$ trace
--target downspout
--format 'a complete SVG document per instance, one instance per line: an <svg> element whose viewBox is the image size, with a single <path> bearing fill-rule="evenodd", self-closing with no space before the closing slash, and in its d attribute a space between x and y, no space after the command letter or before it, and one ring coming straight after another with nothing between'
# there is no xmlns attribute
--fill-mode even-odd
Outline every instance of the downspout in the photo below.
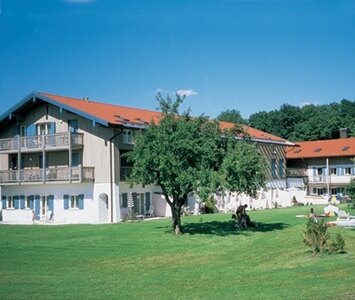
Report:
<svg viewBox="0 0 355 300"><path fill-rule="evenodd" d="M118 128L121 129L109 139L110 143L110 204L111 208L110 215L110 222L113 223L113 170L114 172L113 163L113 155L112 150L113 144L113 140L123 132L123 130L122 128Z"/></svg>
<svg viewBox="0 0 355 300"><path fill-rule="evenodd" d="M327 194L329 198L330 196L330 178L329 163L329 159L327 156L326 161L326 178L327 190Z"/></svg>

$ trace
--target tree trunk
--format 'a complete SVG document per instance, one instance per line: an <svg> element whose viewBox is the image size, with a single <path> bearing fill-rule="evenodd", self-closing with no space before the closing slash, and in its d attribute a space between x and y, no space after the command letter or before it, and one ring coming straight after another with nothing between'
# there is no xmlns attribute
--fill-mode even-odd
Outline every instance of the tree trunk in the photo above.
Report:
<svg viewBox="0 0 355 300"><path fill-rule="evenodd" d="M174 233L177 234L181 234L183 233L183 229L181 223L181 205L180 205L174 201L172 207L171 205L172 219L172 228Z"/></svg>

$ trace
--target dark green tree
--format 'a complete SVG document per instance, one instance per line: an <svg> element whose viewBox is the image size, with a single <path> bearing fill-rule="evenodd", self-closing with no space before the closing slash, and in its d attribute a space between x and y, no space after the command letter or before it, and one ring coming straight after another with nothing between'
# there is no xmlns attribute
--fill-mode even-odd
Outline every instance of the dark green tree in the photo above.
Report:
<svg viewBox="0 0 355 300"><path fill-rule="evenodd" d="M351 209L355 209L355 179L354 177L346 188L346 193L351 199L351 203L349 204L349 208Z"/></svg>
<svg viewBox="0 0 355 300"><path fill-rule="evenodd" d="M262 165L263 159L254 146L245 141L237 141L235 137L236 131L224 131L218 122L209 120L203 116L192 118L187 111L179 115L178 109L183 99L178 94L174 102L168 95L165 100L160 93L157 97L162 112L159 123L151 123L146 130L137 136L134 148L128 158L134 163L130 178L131 184L140 184L144 185L153 184L158 185L161 189L166 201L170 207L172 215L172 229L177 234L182 233L181 216L181 208L186 202L189 194L197 194L203 199L207 200L214 192L225 188L254 195L259 187L264 185L265 177L258 167Z"/></svg>
<svg viewBox="0 0 355 300"><path fill-rule="evenodd" d="M243 124L247 124L247 120L243 119L239 111L235 110L236 109L232 109L220 113L217 117L217 120L222 121L228 122L240 125Z"/></svg>
<svg viewBox="0 0 355 300"><path fill-rule="evenodd" d="M292 141L298 141L321 140L339 138L339 128L347 128L350 136L355 136L355 101L344 100L339 103L332 103L325 105L307 105L301 107L284 104L277 110L266 112L265 111L253 114L249 118L249 124L253 127L276 135Z"/></svg>

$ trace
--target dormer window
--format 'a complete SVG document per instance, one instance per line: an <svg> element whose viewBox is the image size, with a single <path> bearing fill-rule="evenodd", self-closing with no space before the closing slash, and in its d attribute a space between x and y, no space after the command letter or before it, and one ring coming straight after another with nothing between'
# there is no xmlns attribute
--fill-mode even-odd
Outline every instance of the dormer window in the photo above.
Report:
<svg viewBox="0 0 355 300"><path fill-rule="evenodd" d="M129 129L124 129L122 134L123 138L123 142L124 144L133 145L134 143L133 134L133 130Z"/></svg>

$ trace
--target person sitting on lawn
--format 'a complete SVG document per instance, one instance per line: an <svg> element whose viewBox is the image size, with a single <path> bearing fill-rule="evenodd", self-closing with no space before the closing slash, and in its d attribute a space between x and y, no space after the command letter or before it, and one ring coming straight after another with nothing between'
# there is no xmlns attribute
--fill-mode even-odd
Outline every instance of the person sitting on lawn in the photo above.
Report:
<svg viewBox="0 0 355 300"><path fill-rule="evenodd" d="M235 213L235 214L232 215L232 218L235 219L238 225L238 227L242 228L253 227L257 227L255 223L251 221L249 216L246 212L246 208L249 206L246 204L244 205L240 205L237 209Z"/></svg>

